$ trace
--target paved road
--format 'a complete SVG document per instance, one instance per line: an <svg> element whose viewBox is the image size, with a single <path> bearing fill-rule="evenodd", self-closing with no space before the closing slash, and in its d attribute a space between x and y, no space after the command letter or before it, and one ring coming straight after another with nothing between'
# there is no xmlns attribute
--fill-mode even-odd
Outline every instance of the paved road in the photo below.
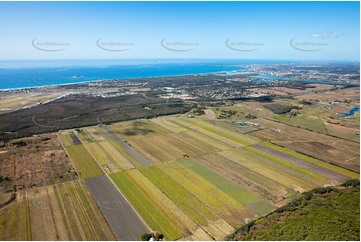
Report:
<svg viewBox="0 0 361 242"><path fill-rule="evenodd" d="M85 180L86 184L97 203L106 220L113 232L117 240L126 241L133 241L140 240L142 234L149 231L147 227L122 195L117 189L107 176L99 176L101 177L90 178Z"/></svg>
<svg viewBox="0 0 361 242"><path fill-rule="evenodd" d="M117 142L120 145L130 154L145 166L149 166L152 165L151 163L142 156L136 151L123 141L111 131L104 128L103 127L104 132Z"/></svg>
<svg viewBox="0 0 361 242"><path fill-rule="evenodd" d="M283 153L263 146L258 144L254 144L253 147L259 150L275 156L294 164L300 167L305 168L325 176L340 183L344 182L351 179L347 177L326 169L296 158Z"/></svg>

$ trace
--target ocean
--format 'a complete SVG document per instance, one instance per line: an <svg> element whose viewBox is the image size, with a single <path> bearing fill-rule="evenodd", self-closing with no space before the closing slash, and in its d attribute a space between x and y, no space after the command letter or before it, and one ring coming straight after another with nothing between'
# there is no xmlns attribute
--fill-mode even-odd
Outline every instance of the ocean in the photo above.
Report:
<svg viewBox="0 0 361 242"><path fill-rule="evenodd" d="M144 61L115 63L89 62L67 63L69 64L57 62L48 65L44 62L38 63L38 67L35 63L29 62L27 64L14 62L9 65L8 63L0 62L0 90L9 89L35 87L86 82L98 80L141 78L168 76L174 76L194 74L204 74L221 72L234 73L246 69L239 64L228 62L170 62Z"/></svg>
<svg viewBox="0 0 361 242"><path fill-rule="evenodd" d="M36 87L66 84L86 82L100 80L126 79L135 78L143 78L167 76L174 76L196 74L222 73L235 74L239 71L245 70L244 64L259 64L282 63L277 61L215 60L208 61L202 60L196 61L192 60L107 60L103 61L99 60L88 60L66 61L0 61L0 90Z"/></svg>

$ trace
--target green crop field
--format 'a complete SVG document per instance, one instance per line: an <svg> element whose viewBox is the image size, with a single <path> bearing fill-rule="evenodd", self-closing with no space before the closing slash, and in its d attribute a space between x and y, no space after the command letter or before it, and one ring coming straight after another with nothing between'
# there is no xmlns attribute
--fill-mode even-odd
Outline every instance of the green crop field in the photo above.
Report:
<svg viewBox="0 0 361 242"><path fill-rule="evenodd" d="M76 167L84 178L103 174L99 165L106 171L119 189L151 229L163 233L167 240L183 239L188 240L222 240L236 228L257 217L266 215L295 198L297 194L337 181L331 179L333 174L351 178L358 177L358 174L322 161L235 131L233 125L220 125L216 122L212 123L203 120L174 117L164 117L153 120L123 122L103 127L89 127L76 135L83 144L73 144L78 142L75 138L68 135L59 135ZM141 155L149 164L140 162L133 151Z"/></svg>
<svg viewBox="0 0 361 242"><path fill-rule="evenodd" d="M140 137L153 136L164 135L168 133L170 133L170 131L157 124L153 122L148 120L149 121L140 121L124 122L112 125L109 130L111 130L123 139L128 140L135 139Z"/></svg>
<svg viewBox="0 0 361 242"><path fill-rule="evenodd" d="M187 160L178 161L187 168L193 171L208 181L231 197L242 204L249 205L255 209L261 216L269 212L274 208L272 206L266 202L261 200L258 196L235 184L220 175L219 175L206 167L197 162L193 160L186 159Z"/></svg>
<svg viewBox="0 0 361 242"><path fill-rule="evenodd" d="M105 154L104 153L97 145L97 144L92 141L91 143L89 140L90 139L86 139L83 133L84 131L79 134L78 133L78 138L80 139L83 144L92 155L99 165L103 166L107 165L104 158Z"/></svg>
<svg viewBox="0 0 361 242"><path fill-rule="evenodd" d="M116 172L122 170L127 170L135 167L130 163L127 160L115 147L104 138L102 141L95 141L89 142L83 135L83 131L77 135L79 138L98 163L100 165L107 168L105 170L108 172ZM93 140L91 134L86 133L89 138ZM99 133L98 133L98 138L103 136Z"/></svg>
<svg viewBox="0 0 361 242"><path fill-rule="evenodd" d="M193 172L186 169L180 164L174 163L176 164L162 164L158 167L164 167L163 171L170 177L180 184L188 191L199 199L203 203L208 207L217 215L232 224L240 223L239 219L235 220L234 219L235 216L241 216L243 210L246 210L245 206L234 199L204 179Z"/></svg>
<svg viewBox="0 0 361 242"><path fill-rule="evenodd" d="M292 170L309 177L317 181L323 182L327 182L327 177L323 176L312 171L304 168L302 168L289 162L270 154L261 151L254 148L250 146L246 147L243 147L243 149L256 155L278 164L284 167L286 167Z"/></svg>
<svg viewBox="0 0 361 242"><path fill-rule="evenodd" d="M79 145L75 145L67 147L66 148L70 156L70 157L74 164L77 171L78 171L82 178L87 178L104 175L103 174L103 172L94 159L88 152L86 148L81 144Z"/></svg>
<svg viewBox="0 0 361 242"><path fill-rule="evenodd" d="M59 136L58 136L63 144L64 144L65 147L68 147L73 145L73 142L69 134L59 134Z"/></svg>
<svg viewBox="0 0 361 242"><path fill-rule="evenodd" d="M133 126L127 123L123 126L119 125L109 128L117 135L124 140L133 148L149 161L153 163L156 163L175 160L183 158L185 156L191 156L191 157L221 150L217 146L193 136L185 132L176 134L169 131L154 122L150 121L151 122L138 122L137 131L133 133L129 131L129 127Z"/></svg>
<svg viewBox="0 0 361 242"><path fill-rule="evenodd" d="M312 157L308 156L302 154L283 147L267 142L263 142L262 145L281 152L283 153L308 162L335 172L342 175L346 176L350 178L359 178L360 175L352 171L347 170L342 168L325 162Z"/></svg>
<svg viewBox="0 0 361 242"><path fill-rule="evenodd" d="M205 230L213 237L219 239L223 239L226 233L223 232L228 232L233 230L233 228L215 213L212 209L208 207L209 203L205 204L203 200L199 197L203 195L196 196L193 194L180 183L175 180L168 175L162 170L156 166L152 166L154 167L149 167L140 169L143 174L165 194L179 207L196 223L201 226ZM186 182L186 179L182 180Z"/></svg>
<svg viewBox="0 0 361 242"><path fill-rule="evenodd" d="M191 119L181 119L177 120L197 128L210 132L216 135L227 139L237 143L241 145L248 145L256 143L257 142L253 139L255 138L247 137L238 133L232 132L223 128L222 127L213 125L214 124L207 123L203 121Z"/></svg>
<svg viewBox="0 0 361 242"><path fill-rule="evenodd" d="M249 191L252 193L256 194L266 201L270 202L271 204L276 203L294 194L293 190L287 188L279 183L265 177L258 173L254 170L246 167L225 157L218 154L212 154L197 158L196 160L216 173L220 175L233 183L237 184L245 190Z"/></svg>
<svg viewBox="0 0 361 242"><path fill-rule="evenodd" d="M106 134L104 130L98 127L94 129L99 139L100 137L102 141L107 141L123 158L124 156L124 160L132 166L135 167L141 167L142 165L139 161L128 152L119 144L107 134Z"/></svg>
<svg viewBox="0 0 361 242"><path fill-rule="evenodd" d="M296 191L305 191L311 189L312 185L308 183L303 180L297 178L283 170L280 170L279 167L275 167L273 163L267 163L259 160L256 156L252 156L249 154L242 152L242 150L237 150L231 151L222 152L219 154L249 169L254 171L259 174L284 186L292 189Z"/></svg>
<svg viewBox="0 0 361 242"><path fill-rule="evenodd" d="M117 186L141 215L148 225L155 230L160 231L164 234L166 239L171 240L179 239L183 235L178 226L168 219L170 215L166 213L160 208L143 192L142 188L132 181L126 173L127 172L120 172L118 173L109 174L111 178Z"/></svg>
<svg viewBox="0 0 361 242"><path fill-rule="evenodd" d="M17 195L17 202L10 205L6 208L0 209L0 240L4 241L7 240L31 240L30 228L29 219L29 211L27 205L26 196L25 192L19 192Z"/></svg>

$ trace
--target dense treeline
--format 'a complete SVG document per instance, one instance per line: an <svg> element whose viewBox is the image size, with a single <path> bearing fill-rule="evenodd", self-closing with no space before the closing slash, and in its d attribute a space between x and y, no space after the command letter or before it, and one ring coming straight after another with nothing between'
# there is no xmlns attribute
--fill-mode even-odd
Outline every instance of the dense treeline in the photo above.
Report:
<svg viewBox="0 0 361 242"><path fill-rule="evenodd" d="M293 200L286 205L278 209L270 214L253 221L239 228L235 233L228 237L228 240L292 240L290 241L299 240L337 240L341 241L348 240L352 240L359 241L360 237L360 181L356 179L346 182L338 187L322 187L303 193L301 197Z"/></svg>

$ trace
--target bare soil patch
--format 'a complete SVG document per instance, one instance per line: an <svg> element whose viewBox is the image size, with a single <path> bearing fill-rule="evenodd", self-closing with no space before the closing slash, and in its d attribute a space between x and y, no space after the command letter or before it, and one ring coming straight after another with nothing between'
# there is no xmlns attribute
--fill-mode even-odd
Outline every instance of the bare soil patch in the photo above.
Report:
<svg viewBox="0 0 361 242"><path fill-rule="evenodd" d="M1 192L19 190L35 187L54 184L66 181L75 180L77 176L72 164L58 139L56 134L45 134L34 137L24 138L20 140L14 140L7 143L5 148L7 152L0 154L0 171L1 175L10 179L10 181L2 182L0 188ZM20 146L15 144L22 144L25 146Z"/></svg>

